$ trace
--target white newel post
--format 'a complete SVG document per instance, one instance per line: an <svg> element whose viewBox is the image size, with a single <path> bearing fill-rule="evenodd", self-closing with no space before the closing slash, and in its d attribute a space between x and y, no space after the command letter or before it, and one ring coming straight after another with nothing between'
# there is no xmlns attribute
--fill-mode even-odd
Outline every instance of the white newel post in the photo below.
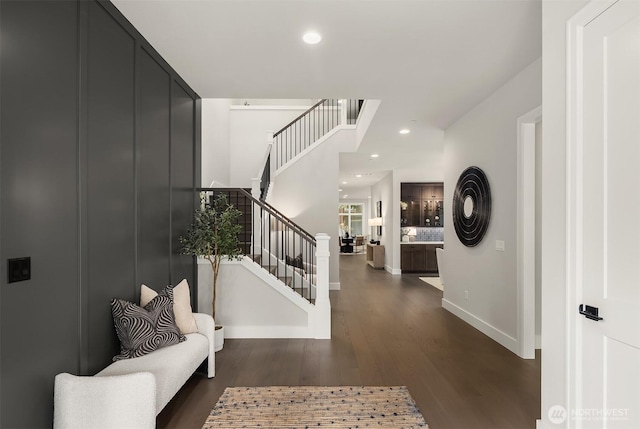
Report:
<svg viewBox="0 0 640 429"><path fill-rule="evenodd" d="M343 125L347 125L347 120L348 100L344 99L343 98L342 103L339 104L340 108L340 116L341 120L340 124Z"/></svg>
<svg viewBox="0 0 640 429"><path fill-rule="evenodd" d="M260 213L255 213L252 211L252 232L251 251L252 255L257 255L262 253L260 248L261 238L261 220ZM252 178L251 181L251 194L255 199L259 200L261 192L260 185L261 187L261 178ZM254 204L252 204L252 210L259 210L258 207Z"/></svg>
<svg viewBox="0 0 640 429"><path fill-rule="evenodd" d="M270 175L272 182L274 177L274 175L276 168L275 169L276 163L276 157L274 141L274 132L270 130L267 134L267 142L269 150L270 156Z"/></svg>
<svg viewBox="0 0 640 429"><path fill-rule="evenodd" d="M255 199L259 199L260 198L261 188L260 190L261 182L261 178L252 178L251 181L251 194Z"/></svg>
<svg viewBox="0 0 640 429"><path fill-rule="evenodd" d="M315 316L315 339L331 339L331 307L329 297L329 255L330 257L329 245L330 237L324 233L318 233L316 236L316 266L317 270L316 287Z"/></svg>

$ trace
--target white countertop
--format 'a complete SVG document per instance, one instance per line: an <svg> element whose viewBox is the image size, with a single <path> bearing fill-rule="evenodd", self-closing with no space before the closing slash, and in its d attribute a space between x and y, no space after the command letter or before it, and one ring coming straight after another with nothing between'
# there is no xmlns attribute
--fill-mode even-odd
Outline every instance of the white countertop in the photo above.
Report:
<svg viewBox="0 0 640 429"><path fill-rule="evenodd" d="M416 241L402 242L401 240L400 244L404 245L405 244L444 244L444 241Z"/></svg>

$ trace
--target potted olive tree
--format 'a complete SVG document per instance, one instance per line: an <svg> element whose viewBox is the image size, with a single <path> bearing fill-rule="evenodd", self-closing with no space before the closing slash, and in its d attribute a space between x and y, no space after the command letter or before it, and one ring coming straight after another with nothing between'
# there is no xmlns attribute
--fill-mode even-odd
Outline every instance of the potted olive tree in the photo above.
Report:
<svg viewBox="0 0 640 429"><path fill-rule="evenodd" d="M243 227L237 222L242 213L229 203L226 194L220 194L215 197L212 202L206 200L206 195L201 192L201 206L194 214L194 221L188 229L185 236L180 238L183 254L201 257L209 261L213 272L212 317L216 321L216 312L217 281L223 259L238 260L242 258L243 254L239 242L238 235ZM215 330L214 351L222 349L224 342L224 334L223 327L216 325Z"/></svg>

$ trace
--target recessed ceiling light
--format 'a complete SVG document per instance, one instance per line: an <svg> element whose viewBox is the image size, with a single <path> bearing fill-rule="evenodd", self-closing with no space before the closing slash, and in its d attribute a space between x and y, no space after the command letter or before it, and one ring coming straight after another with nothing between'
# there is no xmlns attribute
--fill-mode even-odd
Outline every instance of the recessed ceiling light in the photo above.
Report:
<svg viewBox="0 0 640 429"><path fill-rule="evenodd" d="M408 129L402 129L398 132L401 134L406 134L410 133L410 130Z"/></svg>
<svg viewBox="0 0 640 429"><path fill-rule="evenodd" d="M371 199L373 197L369 196L368 195L368 199Z"/></svg>
<svg viewBox="0 0 640 429"><path fill-rule="evenodd" d="M342 184L345 185L349 182L343 181Z"/></svg>
<svg viewBox="0 0 640 429"><path fill-rule="evenodd" d="M362 176L362 174L356 174L356 178L361 178Z"/></svg>
<svg viewBox="0 0 640 429"><path fill-rule="evenodd" d="M379 154L375 153L373 154L371 154L370 157L373 158L378 158L379 156Z"/></svg>
<svg viewBox="0 0 640 429"><path fill-rule="evenodd" d="M320 42L322 38L321 35L316 32L311 31L313 32L308 32L303 35L303 40L308 44L316 44Z"/></svg>
<svg viewBox="0 0 640 429"><path fill-rule="evenodd" d="M343 197L343 198L347 198L348 196L346 193Z"/></svg>
<svg viewBox="0 0 640 429"><path fill-rule="evenodd" d="M340 189L337 191L342 192L343 189Z"/></svg>

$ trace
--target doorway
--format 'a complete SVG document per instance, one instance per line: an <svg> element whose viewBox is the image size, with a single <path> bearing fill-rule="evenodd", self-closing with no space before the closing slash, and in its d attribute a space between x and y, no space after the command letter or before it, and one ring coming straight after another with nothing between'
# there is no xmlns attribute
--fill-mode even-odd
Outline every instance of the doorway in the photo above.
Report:
<svg viewBox="0 0 640 429"><path fill-rule="evenodd" d="M541 106L520 117L518 121L518 207L517 225L518 235L517 267L518 289L518 330L519 356L526 359L535 359L535 348L540 348L541 340L541 309L540 256L541 230L540 226L541 200L542 191L541 182L542 111Z"/></svg>

